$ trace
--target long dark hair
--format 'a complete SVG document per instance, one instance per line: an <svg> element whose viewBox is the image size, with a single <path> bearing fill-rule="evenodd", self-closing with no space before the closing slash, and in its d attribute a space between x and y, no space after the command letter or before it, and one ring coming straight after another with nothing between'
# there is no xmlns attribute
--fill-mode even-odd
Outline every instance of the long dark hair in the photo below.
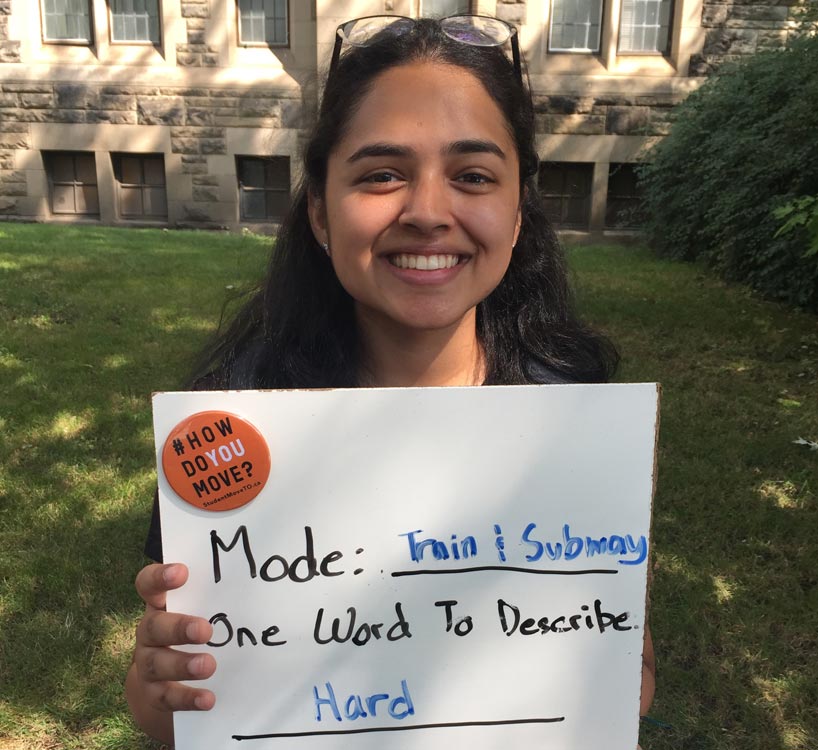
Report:
<svg viewBox="0 0 818 750"><path fill-rule="evenodd" d="M416 61L434 61L463 68L480 80L503 114L519 154L523 225L509 267L499 286L477 306L477 333L486 357L487 385L541 382L544 368L569 381L600 382L611 378L619 358L611 342L581 323L574 312L564 255L548 221L535 183L539 159L534 144L534 113L529 91L520 84L511 62L501 48L474 47L448 38L435 20L420 19L411 32L398 36L385 34L371 46L348 49L331 74L304 156L304 176L280 229L264 281L235 318L204 353L194 379L207 386L236 388L351 387L359 385L359 350L353 300L338 281L329 260L314 236L308 218L307 195L323 196L329 154L344 136L349 120L381 72Z"/></svg>

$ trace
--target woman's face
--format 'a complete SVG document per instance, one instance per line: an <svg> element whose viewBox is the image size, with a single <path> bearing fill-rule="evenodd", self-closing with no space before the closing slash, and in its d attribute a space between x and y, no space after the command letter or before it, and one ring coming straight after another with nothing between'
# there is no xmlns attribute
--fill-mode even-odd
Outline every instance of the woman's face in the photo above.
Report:
<svg viewBox="0 0 818 750"><path fill-rule="evenodd" d="M425 62L395 67L378 76L348 125L347 134L330 154L324 198L310 198L310 217L317 240L329 243L332 264L341 283L355 301L359 321L419 331L474 324L475 306L498 285L508 267L521 222L518 155L501 111L476 78L461 67Z"/></svg>

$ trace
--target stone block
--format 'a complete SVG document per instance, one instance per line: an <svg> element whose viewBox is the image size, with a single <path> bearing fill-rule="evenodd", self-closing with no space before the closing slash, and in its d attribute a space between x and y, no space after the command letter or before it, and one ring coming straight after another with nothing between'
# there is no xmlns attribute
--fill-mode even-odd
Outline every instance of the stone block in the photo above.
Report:
<svg viewBox="0 0 818 750"><path fill-rule="evenodd" d="M1 91L13 93L37 93L44 94L53 92L53 86L46 84L40 84L33 82L10 82L2 84Z"/></svg>
<svg viewBox="0 0 818 750"><path fill-rule="evenodd" d="M54 92L56 96L56 107L64 109L84 109L98 107L99 103L99 89L85 85L67 84L58 83L54 85Z"/></svg>
<svg viewBox="0 0 818 750"><path fill-rule="evenodd" d="M39 121L47 121L59 123L77 124L86 122L86 110L57 109L59 110L49 110L42 112L44 119ZM38 113L41 111L32 111Z"/></svg>
<svg viewBox="0 0 818 750"><path fill-rule="evenodd" d="M25 182L0 182L0 196L23 197L27 196L28 194L27 186Z"/></svg>
<svg viewBox="0 0 818 750"><path fill-rule="evenodd" d="M53 104L53 98L51 94L20 94L20 106L29 109L42 109L51 107Z"/></svg>
<svg viewBox="0 0 818 750"><path fill-rule="evenodd" d="M12 133L29 133L30 127L27 122L9 121L4 121L2 117L0 117L0 130L5 133L11 134Z"/></svg>
<svg viewBox="0 0 818 750"><path fill-rule="evenodd" d="M11 93L0 93L0 108L16 108L19 103L19 99L17 94Z"/></svg>
<svg viewBox="0 0 818 750"><path fill-rule="evenodd" d="M705 57L710 56L742 55L754 53L757 45L758 31L746 29L714 29L706 33L703 53Z"/></svg>
<svg viewBox="0 0 818 750"><path fill-rule="evenodd" d="M225 88L223 89L213 89L209 92L211 97L218 98L223 98L227 97L232 98L239 98L251 96L264 95L261 93L257 94L254 92L249 92L243 89L231 88Z"/></svg>
<svg viewBox="0 0 818 750"><path fill-rule="evenodd" d="M219 183L219 178L216 176L209 175L205 176L194 176L192 179L192 184L195 186L204 186L217 187Z"/></svg>
<svg viewBox="0 0 818 750"><path fill-rule="evenodd" d="M548 114L544 115L535 115L537 132L553 134L594 135L605 133L605 118L597 115L565 115Z"/></svg>
<svg viewBox="0 0 818 750"><path fill-rule="evenodd" d="M187 53L177 53L176 60L177 64L183 67L201 67L201 56L199 55Z"/></svg>
<svg viewBox="0 0 818 750"><path fill-rule="evenodd" d="M227 152L226 143L223 139L215 139L203 138L200 142L200 149L202 154L223 154Z"/></svg>
<svg viewBox="0 0 818 750"><path fill-rule="evenodd" d="M586 97L563 95L551 95L549 96L538 96L535 105L535 112L558 115L589 114L593 106L594 102L593 97Z"/></svg>
<svg viewBox="0 0 818 750"><path fill-rule="evenodd" d="M200 108L188 107L186 113L185 124L193 126L201 126L214 124L214 115L212 111L208 109Z"/></svg>
<svg viewBox="0 0 818 750"><path fill-rule="evenodd" d="M523 25L525 21L526 10L525 3L519 2L497 4L495 16L498 18L519 27Z"/></svg>
<svg viewBox="0 0 818 750"><path fill-rule="evenodd" d="M764 49L779 49L784 47L788 40L788 32L784 30L768 30L766 31L760 31L757 40L757 47L759 50Z"/></svg>
<svg viewBox="0 0 818 750"><path fill-rule="evenodd" d="M210 217L205 207L190 203L181 204L183 213L186 220L194 222L208 222Z"/></svg>
<svg viewBox="0 0 818 750"><path fill-rule="evenodd" d="M193 29L188 26L187 33L187 43L190 44L202 44L202 45L206 43L206 36L205 29Z"/></svg>
<svg viewBox="0 0 818 750"><path fill-rule="evenodd" d="M206 54L202 56L202 65L206 67L217 67L219 63L219 59L217 54Z"/></svg>
<svg viewBox="0 0 818 750"><path fill-rule="evenodd" d="M9 16L11 13L11 0L0 0L0 15L5 16Z"/></svg>
<svg viewBox="0 0 818 750"><path fill-rule="evenodd" d="M20 51L20 41L2 41L0 44L0 63L15 63L20 62L21 58Z"/></svg>
<svg viewBox="0 0 818 750"><path fill-rule="evenodd" d="M718 26L722 25L727 21L734 6L728 5L715 4L713 5L705 5L702 14L702 25L706 27Z"/></svg>
<svg viewBox="0 0 818 750"><path fill-rule="evenodd" d="M203 175L208 173L208 169L207 164L197 163L182 163L182 173L186 174L197 175Z"/></svg>
<svg viewBox="0 0 818 750"><path fill-rule="evenodd" d="M650 111L648 107L619 107L614 106L609 107L605 130L606 134L625 135L642 135L648 133L650 128Z"/></svg>
<svg viewBox="0 0 818 750"><path fill-rule="evenodd" d="M138 123L152 125L178 125L184 123L184 100L180 97L172 97L168 98L160 97L151 98L145 97L139 97L137 103Z"/></svg>
<svg viewBox="0 0 818 750"><path fill-rule="evenodd" d="M173 153L186 154L199 154L199 140L195 138L171 137L171 149Z"/></svg>
<svg viewBox="0 0 818 750"><path fill-rule="evenodd" d="M209 8L206 4L203 5L195 4L188 2L183 2L181 10L183 18L209 18L210 15Z"/></svg>
<svg viewBox="0 0 818 750"><path fill-rule="evenodd" d="M168 88L163 88L158 89L158 94L164 96L200 97L207 97L209 93L207 88L196 87Z"/></svg>
<svg viewBox="0 0 818 750"><path fill-rule="evenodd" d="M124 124L139 124L136 111L115 111L91 110L87 112L86 118L88 123L100 123L104 122L117 125Z"/></svg>
<svg viewBox="0 0 818 750"><path fill-rule="evenodd" d="M134 110L136 107L136 97L133 95L113 94L101 94L98 107L103 110L110 110L119 111Z"/></svg>
<svg viewBox="0 0 818 750"><path fill-rule="evenodd" d="M0 197L0 214L11 215L17 213L17 201L12 198L8 197Z"/></svg>
<svg viewBox="0 0 818 750"><path fill-rule="evenodd" d="M789 9L786 5L764 4L753 3L744 5L736 5L732 7L729 15L731 19L741 20L764 21L787 21L789 13Z"/></svg>
<svg viewBox="0 0 818 750"><path fill-rule="evenodd" d="M255 99L247 98L241 100L239 106L239 115L242 117L276 117L279 115L278 100L274 99Z"/></svg>
<svg viewBox="0 0 818 750"><path fill-rule="evenodd" d="M171 130L172 137L194 138L226 138L226 129L219 127L176 127Z"/></svg>
<svg viewBox="0 0 818 750"><path fill-rule="evenodd" d="M5 171L2 173L0 173L0 183L10 183L14 182L21 183L25 183L26 180L25 175L22 171L17 170L13 171Z"/></svg>
<svg viewBox="0 0 818 750"><path fill-rule="evenodd" d="M218 202L218 189L211 187L193 186L193 200L197 202Z"/></svg>
<svg viewBox="0 0 818 750"><path fill-rule="evenodd" d="M205 96L185 96L185 103L188 108L192 107L197 108L207 108L211 106L211 101L209 97Z"/></svg>

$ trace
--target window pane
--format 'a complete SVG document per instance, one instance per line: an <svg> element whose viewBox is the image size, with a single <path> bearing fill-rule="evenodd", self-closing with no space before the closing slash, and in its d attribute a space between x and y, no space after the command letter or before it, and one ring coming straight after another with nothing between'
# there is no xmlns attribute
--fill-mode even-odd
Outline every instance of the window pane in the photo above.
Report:
<svg viewBox="0 0 818 750"><path fill-rule="evenodd" d="M268 187L289 191L290 180L289 157L274 157L265 161L265 185Z"/></svg>
<svg viewBox="0 0 818 750"><path fill-rule="evenodd" d="M626 52L667 52L669 36L670 0L622 0L622 8L620 30L620 50Z"/></svg>
<svg viewBox="0 0 818 750"><path fill-rule="evenodd" d="M74 197L74 189L73 185L54 185L52 195L52 213L65 213L72 214L76 212Z"/></svg>
<svg viewBox="0 0 818 750"><path fill-rule="evenodd" d="M167 217L167 207L166 192L164 187L148 187L144 189L143 199L144 197L144 212L146 216L155 217Z"/></svg>
<svg viewBox="0 0 818 750"><path fill-rule="evenodd" d="M73 183L75 178L74 165L74 156L69 154L55 154L52 158L52 178L53 182L68 183Z"/></svg>
<svg viewBox="0 0 818 750"><path fill-rule="evenodd" d="M121 182L125 184L137 185L142 183L142 177L141 160L137 157L123 157L121 159Z"/></svg>
<svg viewBox="0 0 818 750"><path fill-rule="evenodd" d="M590 52L597 52L600 47L600 35L602 7L602 0L553 0L550 39L550 50L576 50Z"/></svg>
<svg viewBox="0 0 818 750"><path fill-rule="evenodd" d="M98 192L96 186L86 185L79 185L75 191L76 207L77 213L88 214L99 214Z"/></svg>
<svg viewBox="0 0 818 750"><path fill-rule="evenodd" d="M140 216L143 214L142 203L142 192L141 188L133 186L120 186L120 212L123 217Z"/></svg>
<svg viewBox="0 0 818 750"><path fill-rule="evenodd" d="M113 40L118 41L147 41L155 43L159 43L159 13L158 0L110 0Z"/></svg>
<svg viewBox="0 0 818 750"><path fill-rule="evenodd" d="M590 217L590 202L593 165L584 163L567 163L547 162L540 165L539 184L548 218L555 226L566 228L587 228Z"/></svg>
<svg viewBox="0 0 818 750"><path fill-rule="evenodd" d="M44 6L45 38L49 40L66 40L90 42L90 18L88 4L88 0L46 0Z"/></svg>
<svg viewBox="0 0 818 750"><path fill-rule="evenodd" d="M146 185L165 186L164 162L162 158L144 158L144 180Z"/></svg>
<svg viewBox="0 0 818 750"><path fill-rule="evenodd" d="M90 185L97 185L95 165L95 156L88 154L79 154L75 156L76 179L78 182Z"/></svg>
<svg viewBox="0 0 818 750"><path fill-rule="evenodd" d="M264 162L259 159L244 158L240 160L240 178L243 184L248 187L255 187L262 188L264 185Z"/></svg>
<svg viewBox="0 0 818 750"><path fill-rule="evenodd" d="M266 196L266 215L268 219L278 221L283 217L287 210L289 202L289 194L277 191L267 191Z"/></svg>
<svg viewBox="0 0 818 750"><path fill-rule="evenodd" d="M242 190L241 197L241 215L243 219L264 220L265 216L264 191L254 191Z"/></svg>
<svg viewBox="0 0 818 750"><path fill-rule="evenodd" d="M422 4L421 15L427 17L443 17L460 13L470 13L470 2L467 0L423 0Z"/></svg>

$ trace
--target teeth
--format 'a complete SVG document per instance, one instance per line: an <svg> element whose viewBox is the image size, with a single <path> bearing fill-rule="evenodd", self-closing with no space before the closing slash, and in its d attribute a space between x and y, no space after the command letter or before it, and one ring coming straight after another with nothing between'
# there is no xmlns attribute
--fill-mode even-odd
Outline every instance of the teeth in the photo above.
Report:
<svg viewBox="0 0 818 750"><path fill-rule="evenodd" d="M452 268L460 262L460 256L451 254L427 255L400 254L391 256L388 259L391 264L402 269L435 270Z"/></svg>

